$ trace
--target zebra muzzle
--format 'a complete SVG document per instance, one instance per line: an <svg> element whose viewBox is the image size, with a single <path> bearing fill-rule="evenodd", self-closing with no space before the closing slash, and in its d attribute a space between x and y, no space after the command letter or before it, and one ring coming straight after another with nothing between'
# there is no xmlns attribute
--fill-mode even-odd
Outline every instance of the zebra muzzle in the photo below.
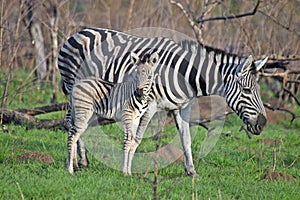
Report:
<svg viewBox="0 0 300 200"><path fill-rule="evenodd" d="M256 135L260 135L266 125L267 121L266 117L263 114L259 113L256 121L255 124L253 124L248 121L247 124L247 130L252 134Z"/></svg>
<svg viewBox="0 0 300 200"><path fill-rule="evenodd" d="M267 121L266 117L262 114L260 112L257 118L257 120L256 129L258 134L260 134L263 130L266 125Z"/></svg>

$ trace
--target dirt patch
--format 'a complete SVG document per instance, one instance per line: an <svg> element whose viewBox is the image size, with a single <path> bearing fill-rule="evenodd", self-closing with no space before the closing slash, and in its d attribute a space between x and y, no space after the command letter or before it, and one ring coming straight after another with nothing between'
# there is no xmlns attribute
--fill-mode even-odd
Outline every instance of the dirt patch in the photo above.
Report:
<svg viewBox="0 0 300 200"><path fill-rule="evenodd" d="M280 122L285 120L289 120L291 119L290 116L288 116L285 112L276 110L272 111L273 110L266 109L267 119L267 123L272 124L276 124Z"/></svg>
<svg viewBox="0 0 300 200"><path fill-rule="evenodd" d="M274 171L276 172L271 172L264 175L263 180L267 180L271 181L276 180L285 180L291 182L296 182L296 179L291 175L285 173L279 172Z"/></svg>
<svg viewBox="0 0 300 200"><path fill-rule="evenodd" d="M199 118L204 119L211 119L212 116L220 115L224 114L225 108L227 108L227 103L226 105L225 99L219 96L209 96L207 97L203 97L195 99L192 105L191 114L191 120L198 120Z"/></svg>
<svg viewBox="0 0 300 200"><path fill-rule="evenodd" d="M258 139L257 142L265 145L272 146L276 146L274 145L278 146L283 143L283 140L281 139L275 140L277 139L264 138L266 139Z"/></svg>
<svg viewBox="0 0 300 200"><path fill-rule="evenodd" d="M257 153L257 150L255 150L245 146L238 146L237 149L241 151L247 151L251 153Z"/></svg>
<svg viewBox="0 0 300 200"><path fill-rule="evenodd" d="M15 157L19 160L35 160L40 161L46 163L54 163L54 161L53 157L47 154L45 154L42 152L26 151L26 152L21 154Z"/></svg>
<svg viewBox="0 0 300 200"><path fill-rule="evenodd" d="M166 144L159 148L157 152L153 152L149 153L149 157L151 157L155 158L155 157L159 160L163 160L170 163L175 162L183 163L184 161L183 151L177 147L172 144Z"/></svg>
<svg viewBox="0 0 300 200"><path fill-rule="evenodd" d="M224 115L225 108L229 109L225 101L225 99L219 96L206 96L208 97L204 97L196 98L193 103L191 109L191 121L204 120L209 120L214 116L220 116ZM166 118L165 124L170 125L175 125L173 117L171 113L168 113L167 120Z"/></svg>

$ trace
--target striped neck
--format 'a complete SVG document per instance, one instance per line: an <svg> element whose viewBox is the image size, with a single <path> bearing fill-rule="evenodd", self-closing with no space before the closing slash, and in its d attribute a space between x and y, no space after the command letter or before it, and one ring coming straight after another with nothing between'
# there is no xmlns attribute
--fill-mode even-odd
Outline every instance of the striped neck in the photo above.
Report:
<svg viewBox="0 0 300 200"><path fill-rule="evenodd" d="M184 41L180 44L184 49L189 51L191 54L191 62L193 62L193 68L190 74L189 82L194 92L194 96L200 96L219 95L224 97L225 95L224 87L227 81L231 74L235 74L236 69L237 65L241 63L245 59L241 57L233 54L227 53L221 50L209 47L204 46L194 41Z"/></svg>

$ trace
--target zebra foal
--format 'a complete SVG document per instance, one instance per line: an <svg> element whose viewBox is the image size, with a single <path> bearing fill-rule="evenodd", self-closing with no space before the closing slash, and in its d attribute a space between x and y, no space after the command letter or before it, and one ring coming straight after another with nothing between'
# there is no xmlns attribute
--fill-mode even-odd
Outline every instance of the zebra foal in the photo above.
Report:
<svg viewBox="0 0 300 200"><path fill-rule="evenodd" d="M124 150L122 170L125 174L131 175L131 164L134 152L136 148L136 141L141 141L141 139L136 138L136 131L140 121L140 119L148 108L149 95L152 85L154 77L154 67L158 61L158 54L156 53L146 54L140 58L135 53L131 53L131 60L136 65L137 73L134 80L125 82L119 84L108 82L98 78L93 78L83 79L76 83L73 88L70 96L69 119L70 126L68 136L68 147L67 170L72 174L74 170L79 168L77 161L77 141L80 140L80 135L88 128L88 122L94 113L101 117L108 119L113 119L116 121L121 121L124 134Z"/></svg>

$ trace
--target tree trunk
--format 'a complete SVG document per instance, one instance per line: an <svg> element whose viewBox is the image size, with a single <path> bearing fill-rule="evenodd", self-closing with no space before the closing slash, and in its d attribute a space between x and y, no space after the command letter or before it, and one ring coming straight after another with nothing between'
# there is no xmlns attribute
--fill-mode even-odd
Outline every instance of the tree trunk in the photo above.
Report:
<svg viewBox="0 0 300 200"><path fill-rule="evenodd" d="M22 11L22 12L25 16L23 19L24 23L30 34L31 39L33 44L35 48L36 54L35 61L36 67L36 71L37 79L40 80L44 80L46 77L47 73L46 58L45 53L44 40L42 32L40 23L36 20L34 18L34 4L32 0L26 0L23 2L24 0L21 0L21 4L22 3L24 3L24 7Z"/></svg>
<svg viewBox="0 0 300 200"><path fill-rule="evenodd" d="M58 94L58 81L57 77L58 69L57 71L58 47L58 27L59 13L58 4L57 0L52 0L50 6L51 12L50 10L51 16L50 20L51 32L51 38L52 50L51 55L52 73L51 73L53 89L52 103L57 102Z"/></svg>
<svg viewBox="0 0 300 200"><path fill-rule="evenodd" d="M54 120L46 119L39 119L27 114L16 111L5 109L0 109L1 118L0 120L4 123L2 124L10 123L14 123L20 125L22 125L28 128L35 128L33 127L39 128L43 128L50 129L55 128L64 129L64 120L62 119L52 119Z"/></svg>

